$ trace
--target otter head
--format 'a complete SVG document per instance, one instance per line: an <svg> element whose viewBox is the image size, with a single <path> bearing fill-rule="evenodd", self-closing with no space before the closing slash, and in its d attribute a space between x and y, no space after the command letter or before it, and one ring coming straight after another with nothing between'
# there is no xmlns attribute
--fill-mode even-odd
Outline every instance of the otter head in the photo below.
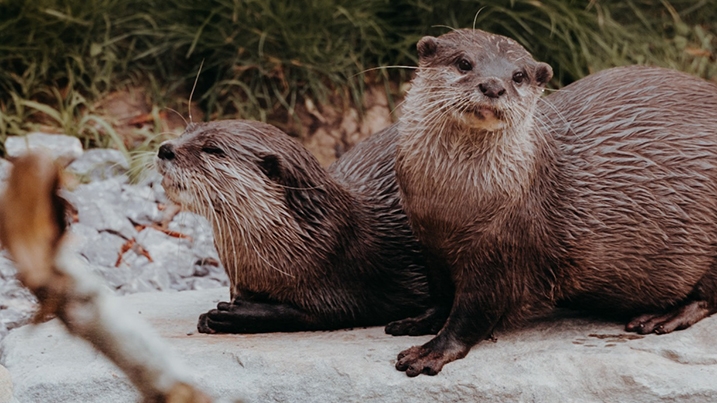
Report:
<svg viewBox="0 0 717 403"><path fill-rule="evenodd" d="M307 223L316 217L317 205L324 202L320 196L327 186L327 175L310 153L297 142L273 126L259 122L232 120L189 125L182 137L162 143L155 159L159 172L163 175L162 184L169 198L191 211L206 217L213 226L216 245L233 285L238 273L247 268L271 266L282 272L278 258L287 254L286 249L301 245L300 237L305 235Z"/></svg>
<svg viewBox="0 0 717 403"><path fill-rule="evenodd" d="M552 69L548 64L535 61L528 51L512 39L478 30L456 30L439 37L424 37L418 42L419 68L407 97L405 111L421 121L422 127L440 127L450 124L486 132L502 131L521 124L525 119L531 117L538 99L545 85L552 77Z"/></svg>
<svg viewBox="0 0 717 403"><path fill-rule="evenodd" d="M284 200L284 182L289 182L286 169L290 164L284 157L301 153L297 144L273 126L252 121L221 121L190 125L180 138L164 142L159 148L156 161L159 171L163 176L162 185L171 200L198 214L203 215L213 222L217 219L216 214L235 215L231 220L242 221L258 219L284 222L289 215ZM255 230L261 227L262 223L247 223Z"/></svg>

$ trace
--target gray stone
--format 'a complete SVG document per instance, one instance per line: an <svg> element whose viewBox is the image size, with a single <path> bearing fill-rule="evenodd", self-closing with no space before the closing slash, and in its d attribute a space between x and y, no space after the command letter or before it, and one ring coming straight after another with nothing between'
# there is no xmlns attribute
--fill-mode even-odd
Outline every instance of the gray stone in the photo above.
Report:
<svg viewBox="0 0 717 403"><path fill-rule="evenodd" d="M0 341L6 336L9 330L26 324L30 321L32 317L37 310L37 299L16 279L16 270L11 260L7 258L3 250L0 254Z"/></svg>
<svg viewBox="0 0 717 403"><path fill-rule="evenodd" d="M14 278L17 272L13 262L8 258L5 251L1 249L0 254L0 279L5 279Z"/></svg>
<svg viewBox="0 0 717 403"><path fill-rule="evenodd" d="M78 239L78 252L87 259L89 263L105 267L114 267L120 254L122 246L126 243L126 240L120 236L108 231L100 232L85 224L80 223L72 224L71 231Z"/></svg>
<svg viewBox="0 0 717 403"><path fill-rule="evenodd" d="M151 188L155 195L155 200L161 203L167 203L169 202L163 187L161 185L162 177L156 169L153 167L143 171L139 179L136 184L141 187L146 187Z"/></svg>
<svg viewBox="0 0 717 403"><path fill-rule="evenodd" d="M156 287L149 283L148 278L153 276L150 274L145 274L147 267L151 262L144 256L135 252L133 249L123 254L121 264L116 269L123 273L128 273L129 279L116 290L118 294L123 295L141 292L153 292L157 291Z"/></svg>
<svg viewBox="0 0 717 403"><path fill-rule="evenodd" d="M129 163L123 154L119 150L105 149L91 149L86 151L77 159L68 166L69 170L92 181L104 180L115 176L127 174L129 167Z"/></svg>
<svg viewBox="0 0 717 403"><path fill-rule="evenodd" d="M136 239L138 244L142 246L149 254L157 267L162 267L175 278L186 277L192 276L195 272L194 265L195 260L193 251L189 249L187 239L171 237L160 231L147 227L139 233Z"/></svg>
<svg viewBox="0 0 717 403"><path fill-rule="evenodd" d="M150 262L142 268L142 272L137 279L145 282L155 289L153 290L160 291L169 290L171 283L171 277L168 267L161 263L157 262Z"/></svg>
<svg viewBox="0 0 717 403"><path fill-rule="evenodd" d="M9 330L5 325L5 324L0 321L0 343L4 340L5 337L9 334ZM0 346L0 353L2 352L2 348L1 343Z"/></svg>
<svg viewBox="0 0 717 403"><path fill-rule="evenodd" d="M122 204L120 203L122 191L123 179L113 178L107 180L80 185L73 192L64 192L63 196L77 209L80 223L91 227L101 232L106 231L118 234L127 239L134 238L137 232L131 222L124 213Z"/></svg>
<svg viewBox="0 0 717 403"><path fill-rule="evenodd" d="M115 290L119 289L126 284L131 282L134 278L132 269L125 266L114 267L116 266L95 266L95 272L102 278L103 278L106 284L111 290ZM126 292L121 293L125 294Z"/></svg>
<svg viewBox="0 0 717 403"><path fill-rule="evenodd" d="M33 315L37 308L25 301L20 302L19 304L17 300L11 300L0 305L0 319L3 325L6 329L11 330L29 323L32 319ZM7 303L12 304L11 306L6 305Z"/></svg>
<svg viewBox="0 0 717 403"><path fill-rule="evenodd" d="M201 277L193 277L191 278L181 279L174 288L178 291L195 290L202 290L216 288L226 287L227 285L218 280L213 278Z"/></svg>
<svg viewBox="0 0 717 403"><path fill-rule="evenodd" d="M135 186L126 184L122 186L122 192L119 202L121 205L124 213L132 222L147 225L157 222L161 222L162 214L159 209L156 201L154 191L149 186Z"/></svg>
<svg viewBox="0 0 717 403"><path fill-rule="evenodd" d="M158 292L154 285L150 283L147 279L140 278L136 278L123 285L117 289L117 294L122 295L126 295L140 293L145 293Z"/></svg>
<svg viewBox="0 0 717 403"><path fill-rule="evenodd" d="M31 133L26 136L11 136L6 139L4 144L7 156L11 158L16 158L30 151L43 150L48 153L62 165L66 165L82 155L83 151L82 144L78 138L65 135L53 134L37 133Z"/></svg>
<svg viewBox="0 0 717 403"><path fill-rule="evenodd" d="M196 214L184 211L177 214L169 224L168 229L191 237L192 242L191 245L197 259L214 258L212 259L219 260L218 254L214 245L213 231L211 226L205 218Z"/></svg>
<svg viewBox="0 0 717 403"><path fill-rule="evenodd" d="M713 338L717 330L717 318L708 318L685 330L666 335L637 336L623 332L623 324L590 320L566 311L531 322L517 330L497 333L498 342L482 342L464 359L448 364L438 376L409 378L394 369L397 352L429 340L432 336L396 337L386 335L381 327L327 332L309 332L250 335L199 335L195 329L197 317L228 297L228 289L219 289L171 293L137 294L121 298L123 305L148 320L193 369L198 383L215 396L244 398L248 402L284 401L291 402L475 402L480 401L503 402L527 401L534 402L713 402L717 400L717 346ZM14 329L4 341L0 361L11 373L17 399L21 401L83 402L136 401L137 397L124 376L83 342L68 338L57 320L36 326Z"/></svg>
<svg viewBox="0 0 717 403"><path fill-rule="evenodd" d="M13 164L5 159L0 158L0 183L6 181L9 176L10 172L12 168Z"/></svg>

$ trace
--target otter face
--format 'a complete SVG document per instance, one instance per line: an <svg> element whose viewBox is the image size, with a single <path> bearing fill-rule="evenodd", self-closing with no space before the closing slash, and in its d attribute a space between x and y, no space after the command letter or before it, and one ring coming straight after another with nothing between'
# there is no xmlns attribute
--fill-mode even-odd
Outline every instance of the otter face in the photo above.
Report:
<svg viewBox="0 0 717 403"><path fill-rule="evenodd" d="M222 121L190 125L180 138L164 142L160 147L155 161L159 172L163 175L162 184L169 198L193 212L204 216L216 226L244 228L256 231L286 222L290 219L284 200L284 191L279 179L284 161L275 148L290 147L293 141L274 127L256 122L240 121Z"/></svg>
<svg viewBox="0 0 717 403"><path fill-rule="evenodd" d="M545 85L552 77L552 69L548 64L535 61L525 49L512 39L478 30L458 30L438 37L425 37L418 43L419 69L413 84L413 90L408 93L406 109L410 115L412 109L418 112L424 121L421 125L438 127L450 123L485 132L495 132L519 125L530 116Z"/></svg>

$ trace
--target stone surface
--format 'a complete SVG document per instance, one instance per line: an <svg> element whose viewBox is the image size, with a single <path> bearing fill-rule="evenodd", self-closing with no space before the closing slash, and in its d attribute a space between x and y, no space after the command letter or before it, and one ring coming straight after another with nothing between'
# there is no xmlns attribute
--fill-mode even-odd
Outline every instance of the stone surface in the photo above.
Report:
<svg viewBox="0 0 717 403"><path fill-rule="evenodd" d="M9 330L26 324L30 321L37 309L37 299L15 278L16 270L12 261L7 258L3 250L0 254L0 341L6 336Z"/></svg>
<svg viewBox="0 0 717 403"><path fill-rule="evenodd" d="M13 395L13 389L10 372L4 367L0 365L0 403L16 403L17 401Z"/></svg>
<svg viewBox="0 0 717 403"><path fill-rule="evenodd" d="M100 231L106 231L117 234L127 239L133 238L137 233L132 223L124 213L123 208L119 203L122 193L122 181L114 178L81 185L71 192L63 192L63 196L78 210L79 223L92 227Z"/></svg>
<svg viewBox="0 0 717 403"><path fill-rule="evenodd" d="M126 174L129 169L129 164L123 154L119 150L105 149L91 149L86 151L66 168L78 175L83 176L92 181L97 181L107 179L116 176Z"/></svg>
<svg viewBox="0 0 717 403"><path fill-rule="evenodd" d="M717 402L717 343L713 342L717 329L717 317L704 320L689 329L664 336L651 335L643 337L625 333L622 324L590 320L569 311L535 321L518 330L498 333L496 343L484 342L473 348L467 358L448 364L438 376L409 378L394 369L396 354L407 347L428 341L430 337L393 337L385 335L381 327L329 332L282 333L251 335L205 335L196 333L195 326L197 316L228 296L228 290L224 288L203 291L139 294L122 297L124 306L148 320L194 370L198 382L216 396L244 398L248 402L284 401L289 402L451 402L502 401L559 402ZM83 342L70 339L56 320L41 325L13 330L4 342L0 363L9 369L18 401L87 402L132 402L137 398L124 376Z"/></svg>
<svg viewBox="0 0 717 403"><path fill-rule="evenodd" d="M63 165L67 165L82 155L83 149L79 139L71 136L55 134L31 133L26 136L9 136L4 143L7 156L11 158L16 158L26 153L30 150L44 150Z"/></svg>
<svg viewBox="0 0 717 403"><path fill-rule="evenodd" d="M9 175L12 168L12 163L4 159L0 158L0 183L5 181Z"/></svg>

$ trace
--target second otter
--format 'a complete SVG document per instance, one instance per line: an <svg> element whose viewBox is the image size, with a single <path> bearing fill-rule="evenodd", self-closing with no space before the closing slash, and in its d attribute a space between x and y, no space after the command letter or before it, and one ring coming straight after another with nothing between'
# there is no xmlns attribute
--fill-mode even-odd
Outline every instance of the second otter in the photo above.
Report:
<svg viewBox="0 0 717 403"><path fill-rule="evenodd" d="M231 302L223 302L199 318L198 330L207 333L245 333L331 329L344 327L378 325L417 314L426 305L428 293L420 250L400 205L394 169L397 131L394 126L372 136L349 151L326 171L303 146L273 126L257 122L232 120L190 125L180 138L164 143L159 149L157 161L168 197L208 219L213 227L216 247L230 279Z"/></svg>
<svg viewBox="0 0 717 403"><path fill-rule="evenodd" d="M665 69L638 67L612 69L587 77L542 100L539 96L553 72L547 64L536 62L522 46L507 38L476 30L458 30L437 38L427 37L418 42L420 65L404 106L396 169L404 206L417 237L427 249L434 307L419 317L394 323L386 329L391 334L418 334L439 331L433 340L400 353L396 367L411 376L438 373L445 364L465 356L473 345L487 337L496 327L515 322L528 313L560 303L631 318L626 330L642 333L664 333L687 327L717 311L717 86L697 78Z"/></svg>

